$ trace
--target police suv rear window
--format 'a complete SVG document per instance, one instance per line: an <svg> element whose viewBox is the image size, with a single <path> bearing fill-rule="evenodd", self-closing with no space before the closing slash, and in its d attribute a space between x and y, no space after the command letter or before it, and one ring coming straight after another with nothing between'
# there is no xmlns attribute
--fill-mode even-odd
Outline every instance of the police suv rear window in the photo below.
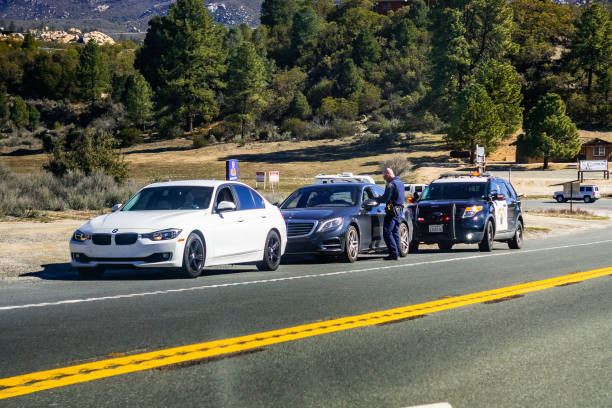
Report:
<svg viewBox="0 0 612 408"><path fill-rule="evenodd" d="M422 196L421 201L432 200L458 200L481 199L486 195L487 182L467 182L463 183L453 182L437 182L429 185L429 187Z"/></svg>

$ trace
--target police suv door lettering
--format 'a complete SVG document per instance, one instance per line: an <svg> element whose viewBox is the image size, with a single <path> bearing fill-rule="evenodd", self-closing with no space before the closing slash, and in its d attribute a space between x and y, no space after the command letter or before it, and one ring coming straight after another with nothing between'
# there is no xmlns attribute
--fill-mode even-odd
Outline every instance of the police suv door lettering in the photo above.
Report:
<svg viewBox="0 0 612 408"><path fill-rule="evenodd" d="M506 200L494 200L493 204L495 208L495 231L508 231L508 206Z"/></svg>

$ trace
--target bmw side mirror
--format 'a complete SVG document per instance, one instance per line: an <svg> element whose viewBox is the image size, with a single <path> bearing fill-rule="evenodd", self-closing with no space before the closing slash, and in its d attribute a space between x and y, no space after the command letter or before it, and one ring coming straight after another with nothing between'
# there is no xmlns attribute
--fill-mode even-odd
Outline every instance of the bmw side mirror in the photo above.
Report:
<svg viewBox="0 0 612 408"><path fill-rule="evenodd" d="M236 205L232 202L226 201L222 201L217 205L216 210L217 212L234 211L236 210Z"/></svg>
<svg viewBox="0 0 612 408"><path fill-rule="evenodd" d="M377 206L378 206L378 202L376 200L372 199L368 199L363 203L363 207L368 210L369 210Z"/></svg>
<svg viewBox="0 0 612 408"><path fill-rule="evenodd" d="M113 205L112 210L112 212L115 212L119 210L122 206L122 204L121 203Z"/></svg>

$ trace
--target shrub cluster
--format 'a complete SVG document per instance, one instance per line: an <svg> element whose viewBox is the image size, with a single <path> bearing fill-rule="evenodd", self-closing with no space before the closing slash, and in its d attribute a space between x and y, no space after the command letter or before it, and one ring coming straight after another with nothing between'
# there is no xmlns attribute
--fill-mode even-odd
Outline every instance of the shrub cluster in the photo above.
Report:
<svg viewBox="0 0 612 408"><path fill-rule="evenodd" d="M0 216L29 217L36 215L38 211L61 211L69 209L78 210L99 210L110 207L117 203L125 203L141 186L132 181L121 184L117 183L112 176L107 175L100 171L95 172L88 176L80 171L69 171L62 177L58 177L46 172L38 174L20 174L14 173L4 166L0 166Z"/></svg>

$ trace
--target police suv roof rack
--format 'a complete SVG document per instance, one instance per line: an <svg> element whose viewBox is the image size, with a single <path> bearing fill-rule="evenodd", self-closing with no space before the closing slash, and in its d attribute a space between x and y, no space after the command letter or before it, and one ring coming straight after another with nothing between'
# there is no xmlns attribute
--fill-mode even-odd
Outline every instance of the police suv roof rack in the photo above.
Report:
<svg viewBox="0 0 612 408"><path fill-rule="evenodd" d="M487 172L482 173L476 172L472 172L470 173L448 173L440 174L439 178L462 177L491 177L491 174Z"/></svg>

